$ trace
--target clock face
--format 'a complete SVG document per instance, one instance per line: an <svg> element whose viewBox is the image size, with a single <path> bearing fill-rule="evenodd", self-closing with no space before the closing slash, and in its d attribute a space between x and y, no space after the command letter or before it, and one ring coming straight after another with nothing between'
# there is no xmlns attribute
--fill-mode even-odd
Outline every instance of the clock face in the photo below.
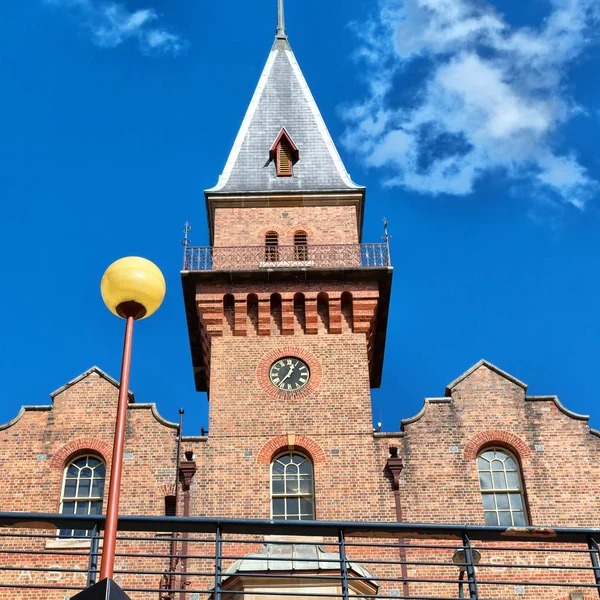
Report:
<svg viewBox="0 0 600 600"><path fill-rule="evenodd" d="M283 391L295 391L301 389L308 383L310 376L310 372L306 363L299 359L294 357L286 357L278 360L272 365L269 371L269 377L272 384Z"/></svg>

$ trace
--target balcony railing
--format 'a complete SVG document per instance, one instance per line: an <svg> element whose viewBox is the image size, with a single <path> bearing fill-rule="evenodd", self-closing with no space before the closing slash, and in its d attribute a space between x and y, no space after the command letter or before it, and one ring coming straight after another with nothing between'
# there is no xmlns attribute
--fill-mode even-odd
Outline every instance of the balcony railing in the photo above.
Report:
<svg viewBox="0 0 600 600"><path fill-rule="evenodd" d="M354 523L315 521L280 521L200 518L120 517L114 578L133 600L221 600L313 598L350 598L434 600L478 599L483 600L563 600L579 598L586 600L600 597L599 529L570 528L546 529L529 527L515 528L398 523ZM102 553L99 532L104 525L104 516L39 515L20 513L0 513L0 598L64 600L97 581L99 561ZM75 539L57 539L57 531L63 530L92 531L91 537L82 536L78 548Z"/></svg>
<svg viewBox="0 0 600 600"><path fill-rule="evenodd" d="M274 246L199 247L189 246L185 248L184 271L235 271L308 269L373 268L390 267L389 247L384 243L373 243L371 244L361 244Z"/></svg>

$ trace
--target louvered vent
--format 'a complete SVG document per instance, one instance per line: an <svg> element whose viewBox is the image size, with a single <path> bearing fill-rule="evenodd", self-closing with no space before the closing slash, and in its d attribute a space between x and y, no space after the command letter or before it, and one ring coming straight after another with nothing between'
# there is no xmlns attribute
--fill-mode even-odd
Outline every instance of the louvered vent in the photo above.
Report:
<svg viewBox="0 0 600 600"><path fill-rule="evenodd" d="M277 232L272 231L265 234L265 261L277 261L279 256L278 247L278 236Z"/></svg>
<svg viewBox="0 0 600 600"><path fill-rule="evenodd" d="M295 259L299 261L304 261L308 260L308 250L307 235L305 231L299 231L294 234L294 243Z"/></svg>
<svg viewBox="0 0 600 600"><path fill-rule="evenodd" d="M277 149L277 175L280 177L289 177L293 175L292 148L285 140L282 140Z"/></svg>

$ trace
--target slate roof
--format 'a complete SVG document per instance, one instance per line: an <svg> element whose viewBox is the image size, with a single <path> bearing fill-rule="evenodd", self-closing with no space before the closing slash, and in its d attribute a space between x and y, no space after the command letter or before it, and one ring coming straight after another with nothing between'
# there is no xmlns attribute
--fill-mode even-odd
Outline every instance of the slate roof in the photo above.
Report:
<svg viewBox="0 0 600 600"><path fill-rule="evenodd" d="M250 553L234 563L223 572L223 581L235 575L240 575L244 573L253 573L265 571L299 571L306 570L310 571L333 570L340 570L340 554L336 552L327 552L321 545L301 543L297 544L285 544L269 543L263 545L258 553ZM380 587L370 571L358 563L347 561L347 568L353 571L376 587Z"/></svg>
<svg viewBox="0 0 600 600"><path fill-rule="evenodd" d="M337 191L344 192L365 190L350 179L288 42L286 38L278 38L275 42L223 172L216 186L206 191L207 194L272 193L315 192ZM274 161L270 160L269 151L284 127L299 150L299 161L294 164L293 177L277 177Z"/></svg>

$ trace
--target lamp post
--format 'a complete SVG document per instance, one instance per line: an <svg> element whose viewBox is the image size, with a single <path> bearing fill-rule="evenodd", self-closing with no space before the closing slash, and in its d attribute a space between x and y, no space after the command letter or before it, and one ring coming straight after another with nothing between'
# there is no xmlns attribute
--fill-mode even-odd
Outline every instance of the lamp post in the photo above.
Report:
<svg viewBox="0 0 600 600"><path fill-rule="evenodd" d="M131 354L134 321L146 318L151 315L160 307L166 291L165 280L160 270L151 262L141 257L128 257L118 260L110 265L104 274L101 284L102 297L109 310L126 321L126 325L113 447L111 470L100 576L100 581L74 597L73 600L127 600L128 597L113 580L120 492L126 424Z"/></svg>

